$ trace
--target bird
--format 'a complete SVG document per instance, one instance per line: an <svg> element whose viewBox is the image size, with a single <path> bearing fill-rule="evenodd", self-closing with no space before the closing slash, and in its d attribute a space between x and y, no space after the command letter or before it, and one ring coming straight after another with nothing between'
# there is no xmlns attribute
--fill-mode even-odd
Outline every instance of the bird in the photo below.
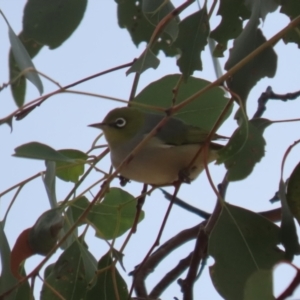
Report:
<svg viewBox="0 0 300 300"><path fill-rule="evenodd" d="M120 175L126 179L156 186L172 185L180 180L186 182L196 179L204 168L204 151L200 152L196 159L194 159L197 154L209 135L209 131L200 128L196 126L190 125L175 117L170 117L164 125L143 146L120 170ZM120 165L131 152L164 117L164 115L141 110L132 106L116 108L110 111L101 123L91 124L90 126L102 130L109 147L112 165L116 170ZM225 146L210 141L205 161L209 163L217 159L219 150ZM211 140L223 139L224 137L214 133Z"/></svg>

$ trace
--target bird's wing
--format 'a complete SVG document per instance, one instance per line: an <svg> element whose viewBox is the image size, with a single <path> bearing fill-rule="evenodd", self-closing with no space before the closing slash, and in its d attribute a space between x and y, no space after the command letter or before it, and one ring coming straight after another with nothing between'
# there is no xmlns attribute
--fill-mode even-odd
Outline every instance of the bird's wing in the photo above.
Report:
<svg viewBox="0 0 300 300"><path fill-rule="evenodd" d="M194 144L198 144L204 142L208 136L209 131L200 128L192 125L189 125L178 119L174 118L170 118L165 125L158 132L155 137L162 141L168 145L177 145ZM143 128L143 132L149 133L158 123L162 120L163 116L152 114L150 118L145 123L147 124L147 128ZM212 139L213 140L219 139L224 137L215 134Z"/></svg>

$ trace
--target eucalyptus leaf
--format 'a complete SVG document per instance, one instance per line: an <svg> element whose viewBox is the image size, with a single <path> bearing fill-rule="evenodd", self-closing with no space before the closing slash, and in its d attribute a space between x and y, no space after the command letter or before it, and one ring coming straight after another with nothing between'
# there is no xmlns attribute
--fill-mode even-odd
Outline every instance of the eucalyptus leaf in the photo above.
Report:
<svg viewBox="0 0 300 300"><path fill-rule="evenodd" d="M12 156L29 158L46 160L53 161L61 161L65 162L74 163L74 159L65 156L60 153L52 148L44 144L37 142L29 142L31 143L24 144L16 148L15 147L15 152Z"/></svg>
<svg viewBox="0 0 300 300"><path fill-rule="evenodd" d="M174 46L180 50L181 54L177 61L177 65L178 65L182 73L185 80L196 70L202 70L201 52L203 51L208 42L207 40L209 32L209 25L207 12L206 7L190 15L182 21L179 25L179 33L178 37L174 43Z"/></svg>
<svg viewBox="0 0 300 300"><path fill-rule="evenodd" d="M210 273L212 281L216 289L224 299L237 300L243 299L247 281L257 270L270 270L280 261L284 258L284 253L277 247L281 242L281 237L280 228L273 223L261 216L255 213L242 208L226 204L223 208L220 216L210 236L208 248L208 253L213 257L215 261L214 265L210 267Z"/></svg>
<svg viewBox="0 0 300 300"><path fill-rule="evenodd" d="M113 299L128 300L130 296L129 297L128 289L126 283L120 274L115 266L112 262L111 254L108 252L99 260L98 265L98 269L97 282L91 290L87 292L86 300ZM118 293L118 295L115 294Z"/></svg>
<svg viewBox="0 0 300 300"><path fill-rule="evenodd" d="M65 299L71 300L86 299L85 296L88 285L91 279L91 273L94 276L97 267L95 259L82 242L77 240L61 254L55 264L49 265L45 270L45 281L58 293ZM61 299L44 283L41 293L41 300L52 300Z"/></svg>
<svg viewBox="0 0 300 300"><path fill-rule="evenodd" d="M136 102L151 105L154 107L161 107L167 109L171 107L173 103L177 104L182 102L189 97L203 88L207 86L210 82L202 79L191 77L185 82L181 82L181 83L175 97L173 92L175 87L181 79L181 75L175 74L173 75L168 75L150 84L141 91L132 102L133 104ZM228 102L230 100L224 96L224 92L219 86L211 89L203 95L197 98L192 102L184 107L178 112L174 116L189 124L208 130L211 130ZM232 110L232 106L231 106L221 123L228 118Z"/></svg>
<svg viewBox="0 0 300 300"><path fill-rule="evenodd" d="M21 71L25 71L27 69L32 69L30 70L25 72L25 77L35 85L41 95L43 92L43 86L41 80L39 76L35 70L35 67L26 49L18 37L14 32L9 23L2 12L1 13L5 20L8 26L9 32L9 38L13 55L14 55L15 62L16 60L18 66Z"/></svg>
<svg viewBox="0 0 300 300"><path fill-rule="evenodd" d="M132 227L136 212L136 201L133 196L121 189L117 188L111 188L101 203L96 203L91 209L86 217L85 223L86 222L94 228L98 237L109 240L120 236ZM79 198L71 204L74 220L77 220L79 217L89 205L91 203L84 197ZM144 218L144 212L141 212L140 221Z"/></svg>

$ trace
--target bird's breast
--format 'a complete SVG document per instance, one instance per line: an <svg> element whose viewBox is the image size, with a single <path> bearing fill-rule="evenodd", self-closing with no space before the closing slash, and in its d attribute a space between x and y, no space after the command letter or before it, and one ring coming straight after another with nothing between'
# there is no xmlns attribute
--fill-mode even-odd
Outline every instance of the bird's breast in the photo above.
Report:
<svg viewBox="0 0 300 300"><path fill-rule="evenodd" d="M149 184L158 185L170 184L179 179L178 178L179 172L189 167L193 159L200 149L200 146L195 144L189 145L171 146L160 144L156 141L146 144L137 154L132 157L130 161L123 165L120 174L125 177L132 180ZM133 148L129 149L119 147L116 149L111 150L111 156L112 164L117 169L130 153ZM190 169L190 180L195 179L204 168L203 151L202 151L195 161L193 165ZM216 152L211 151L208 158L205 160L209 162L216 159Z"/></svg>

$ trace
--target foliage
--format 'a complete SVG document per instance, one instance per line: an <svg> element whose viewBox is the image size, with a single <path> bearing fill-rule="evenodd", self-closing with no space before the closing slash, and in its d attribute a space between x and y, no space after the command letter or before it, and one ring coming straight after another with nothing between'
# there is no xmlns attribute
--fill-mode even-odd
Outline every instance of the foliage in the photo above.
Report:
<svg viewBox="0 0 300 300"><path fill-rule="evenodd" d="M300 8L298 1L248 1L226 0L201 2L202 8L191 0L179 5L165 0L122 0L115 3L119 27L127 30L135 46L146 41L146 46L137 59L65 86L58 85L57 89L44 93L43 82L47 80L57 83L31 62L45 45L54 51L61 49L86 18L85 13L88 8L86 0L28 0L24 8L22 31L17 36L1 10L1 14L7 23L11 48L9 52L9 80L1 88L10 86L12 98L18 109L0 119L0 125L7 124L12 128L14 117L21 122L33 116L32 112L37 106L42 106L55 95L67 93L90 96L89 92L71 91L71 87L115 71L126 68L123 76L133 73L135 78L130 95L130 104L145 110L154 110L174 116L185 122L211 131L210 137L225 124L235 119L237 124L232 135L218 154L217 164L225 166L224 179L218 190L206 169L211 186L217 197L216 206L211 215L178 199L176 190L181 188L181 182L177 184L173 195L164 192L170 203L164 221L168 219L173 204L178 205L181 209L208 218L192 228L186 228L183 221L181 232L176 232L166 243L158 246L166 223L163 221L155 242L132 273L132 286L122 273L124 255L135 257L135 253L126 253L128 244L136 242L135 248L139 250L139 244L134 239L133 233L141 230L146 213L141 209L146 198L154 198L151 193L159 187L145 187L137 197L127 189L126 180L120 178L122 187L113 187L119 172L99 167L108 152L107 147L98 146L98 136L88 149L59 149L41 142L27 140L15 148L14 157L45 161L45 170L0 192L0 197L8 197L10 192L15 192L0 224L0 250L2 266L0 281L0 299L32 299L32 291L37 275L43 282L39 299L138 299L159 299L165 290L178 280L184 300L197 299L201 291L193 288L208 257L213 257L215 262L209 269L212 282L217 292L226 300L275 299L272 289L272 270L278 263L286 261L298 271L295 280L277 299L284 299L300 285L300 270L291 263L300 252L295 220L299 222L300 192L299 185L300 167L298 162L288 181L284 183L283 172L286 159L294 145L288 148L283 159L277 198L282 207L262 214L226 203L226 188L234 181L247 180L259 162L265 159L267 141L264 136L265 129L275 125L276 121L262 117L268 101L272 99L288 100L297 98L300 92L277 95L270 88L260 97L258 108L253 117L249 116L247 109L249 94L260 80L274 77L277 70L277 55L273 46L280 40L299 46ZM41 175L51 207L19 235L11 250L7 240L6 223L10 218L10 211L22 188ZM170 270L165 270L164 276L150 292L146 287L147 277L174 249L185 246L190 239L194 242L193 251ZM160 51L178 65L178 74L170 74L149 83L137 93L137 87L141 77L152 69L157 69L163 56ZM196 71L204 69L203 57L212 43L211 55L217 64L219 56L229 57L222 67L226 72L212 83ZM261 24L270 13L287 15L292 22L268 39ZM44 255L42 262L26 275L23 266L26 259L37 254ZM25 102L27 79L33 84L42 96ZM86 234L92 228L95 233L94 239L102 245L96 254L90 250L92 244ZM67 195L57 203L56 179L68 190ZM221 18L219 24L213 28L212 21L217 15ZM49 263L57 249L60 254L56 261ZM98 174L98 181L91 183L92 174ZM43 278L37 274L46 266ZM177 279L187 270L185 279ZM116 99L97 94L98 98Z"/></svg>

